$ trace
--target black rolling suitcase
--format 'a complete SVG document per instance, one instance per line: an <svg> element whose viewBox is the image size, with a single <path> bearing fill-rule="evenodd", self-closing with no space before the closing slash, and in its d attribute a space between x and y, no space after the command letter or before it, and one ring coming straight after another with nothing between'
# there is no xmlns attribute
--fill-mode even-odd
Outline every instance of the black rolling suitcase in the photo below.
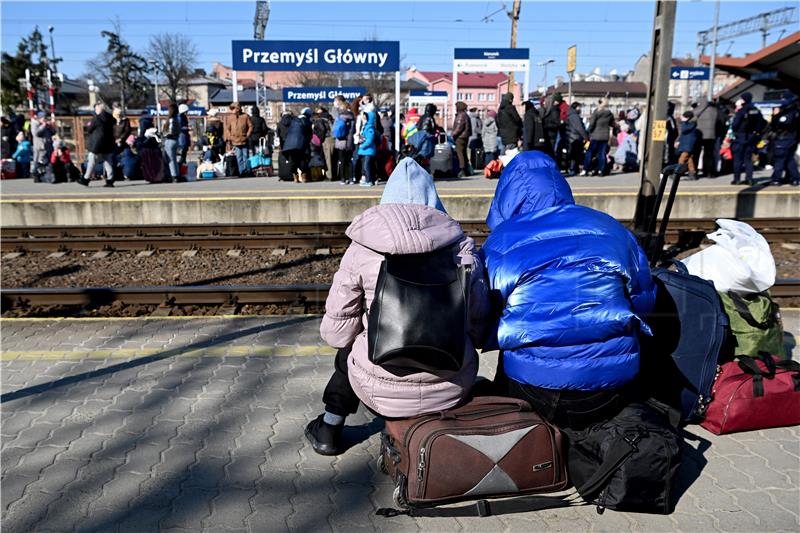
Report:
<svg viewBox="0 0 800 533"><path fill-rule="evenodd" d="M484 147L480 146L474 149L473 168L476 170L482 170L484 167L485 156L485 152Z"/></svg>
<svg viewBox="0 0 800 533"><path fill-rule="evenodd" d="M453 151L452 147L447 141L446 134L443 133L439 135L438 142L434 149L434 153L430 160L430 173L435 178L444 178L453 176Z"/></svg>
<svg viewBox="0 0 800 533"><path fill-rule="evenodd" d="M226 155L224 159L224 163L225 175L228 177L235 177L240 175L240 170L238 166L238 162L235 155Z"/></svg>
<svg viewBox="0 0 800 533"><path fill-rule="evenodd" d="M681 263L675 261L678 271L655 267L652 272L657 291L655 308L645 319L653 332L653 337L641 336L641 368L638 380L641 394L652 397L681 411L683 421L690 422L701 420L711 399L711 389L720 363L732 355L729 323L720 298L711 282L690 274ZM662 171L660 186L652 211L646 214L637 237L645 250L652 267L662 260L665 234L681 175L686 172L685 166L671 165ZM658 212L670 175L673 180L660 227L655 231Z"/></svg>
<svg viewBox="0 0 800 533"><path fill-rule="evenodd" d="M284 181L293 181L293 178L291 170L291 164L289 160L285 155L283 151L278 151L278 176L279 180Z"/></svg>

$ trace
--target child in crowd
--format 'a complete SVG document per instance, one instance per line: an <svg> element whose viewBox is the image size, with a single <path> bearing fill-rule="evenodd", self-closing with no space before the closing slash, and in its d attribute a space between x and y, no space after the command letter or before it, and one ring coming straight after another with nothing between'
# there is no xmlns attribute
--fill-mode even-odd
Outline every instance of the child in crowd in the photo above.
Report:
<svg viewBox="0 0 800 533"><path fill-rule="evenodd" d="M698 138L697 125L692 111L685 111L681 118L681 131L678 143L678 150L679 154L678 164L688 163L689 172L688 178L695 181L697 178L695 162L693 156L694 151Z"/></svg>
<svg viewBox="0 0 800 533"><path fill-rule="evenodd" d="M28 178L30 173L30 165L33 155L31 142L26 139L24 133L21 132L16 135L17 146L16 150L11 157L16 161L17 169L17 178Z"/></svg>

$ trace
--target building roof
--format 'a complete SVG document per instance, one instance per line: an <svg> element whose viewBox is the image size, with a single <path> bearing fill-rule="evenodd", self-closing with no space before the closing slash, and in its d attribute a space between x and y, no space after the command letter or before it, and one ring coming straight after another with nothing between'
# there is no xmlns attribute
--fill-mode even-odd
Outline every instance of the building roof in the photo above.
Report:
<svg viewBox="0 0 800 533"><path fill-rule="evenodd" d="M209 104L217 106L229 104L233 101L232 89L221 89L209 97ZM243 104L256 104L256 94L254 89L246 89L238 92L238 101ZM282 92L270 89L266 89L266 101L282 101Z"/></svg>
<svg viewBox="0 0 800 533"><path fill-rule="evenodd" d="M201 85L217 85L221 86L230 85L230 80L224 80L219 78L208 76L197 76L188 80L187 84L192 86Z"/></svg>
<svg viewBox="0 0 800 533"><path fill-rule="evenodd" d="M796 32L765 48L741 58L721 56L716 57L716 68L758 83L767 87L775 89L787 88L796 92L800 91L800 32ZM702 56L700 61L704 64L710 64L710 56Z"/></svg>
<svg viewBox="0 0 800 533"><path fill-rule="evenodd" d="M599 97L612 96L644 97L647 93L647 84L640 82L626 82L622 81L604 82L592 82L581 81L572 83L572 91L573 95L590 95ZM565 97L570 89L568 83L562 83L557 86L549 86L546 93L561 92ZM537 92L532 92L529 96L542 96Z"/></svg>
<svg viewBox="0 0 800 533"><path fill-rule="evenodd" d="M502 83L508 80L508 75L500 73L459 73L458 78L458 83L459 87L468 88L496 88ZM419 71L419 73L432 83L444 79L452 83L452 72L438 71Z"/></svg>

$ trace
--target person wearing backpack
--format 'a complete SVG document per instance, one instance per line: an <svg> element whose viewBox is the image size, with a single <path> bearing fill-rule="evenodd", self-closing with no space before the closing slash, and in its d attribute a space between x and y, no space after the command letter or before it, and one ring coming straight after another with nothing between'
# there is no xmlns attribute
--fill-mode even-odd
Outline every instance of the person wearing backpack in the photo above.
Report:
<svg viewBox="0 0 800 533"><path fill-rule="evenodd" d="M638 333L651 334L643 319L654 307L656 292L646 257L631 232L609 215L575 203L571 190L552 158L537 150L518 154L502 172L487 218L491 232L480 252L487 272L490 288L503 303L502 313L498 312L483 349L501 350L495 382L496 394L527 400L542 417L560 427L577 429L613 416L625 405L627 388L638 374L640 354Z"/></svg>
<svg viewBox="0 0 800 533"><path fill-rule="evenodd" d="M736 103L736 111L732 121L731 128L734 136L731 145L731 149L733 157L733 176L732 185L739 185L742 170L744 170L747 184L753 186L753 164L752 157L766 124L766 122L761 113L752 103L752 94L746 91Z"/></svg>
<svg viewBox="0 0 800 533"><path fill-rule="evenodd" d="M338 180L343 184L349 184L353 183L353 177L351 173L352 167L351 163L354 149L354 140L355 118L345 98L341 95L337 95L334 104L338 114L332 128L332 136L334 139L334 149L331 173L331 179L335 181Z"/></svg>
<svg viewBox="0 0 800 533"><path fill-rule="evenodd" d="M411 417L450 408L462 402L468 395L477 374L478 357L474 347L480 345L488 311L488 294L482 266L477 257L473 240L464 234L459 224L447 214L438 196L432 177L410 157L400 161L387 182L380 204L368 209L354 220L346 232L352 242L345 253L332 283L320 329L321 336L329 345L338 348L334 372L323 393L325 412L308 424L304 432L314 450L321 455L336 455L343 452L341 435L345 417L356 412L360 401L372 411L383 417ZM373 364L370 360L369 338L371 318L368 311L382 297L375 289L386 258L403 257L409 254L430 254L443 251L442 257L452 258L452 264L442 268L460 269L459 264L472 269L465 288L466 313L460 319L445 309L430 309L439 319L452 322L452 326L437 327L436 333L460 329L466 332L463 338L463 362L459 370L426 371ZM418 325L424 330L426 322Z"/></svg>

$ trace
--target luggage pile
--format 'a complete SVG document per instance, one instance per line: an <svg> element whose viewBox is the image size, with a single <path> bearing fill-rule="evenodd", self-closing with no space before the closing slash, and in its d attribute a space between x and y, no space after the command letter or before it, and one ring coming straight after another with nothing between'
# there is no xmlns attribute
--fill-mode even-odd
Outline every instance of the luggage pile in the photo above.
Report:
<svg viewBox="0 0 800 533"><path fill-rule="evenodd" d="M800 363L785 360L779 309L767 291L774 282L774 261L762 236L741 222L719 220L720 230L711 236L726 253L710 248L683 263L663 261L663 239L682 169L676 165L665 170L653 213L646 213L638 237L652 265L663 265L651 271L658 290L654 311L646 319L654 335L641 338L642 365L625 407L612 419L583 428L559 428L541 418L525 401L475 393L468 402L452 409L408 419L386 421L377 468L394 480L394 508L378 509L381 516L450 517L486 516L590 504L598 509L667 514L674 510L677 472L681 462L681 425L694 422L717 434L800 424ZM670 178L674 181L660 229L656 231L656 218ZM546 495L572 486L577 490L566 495ZM441 505L472 500L472 504L445 507ZM726 256L719 265L709 257ZM379 327L371 325L370 335L378 335Z"/></svg>

